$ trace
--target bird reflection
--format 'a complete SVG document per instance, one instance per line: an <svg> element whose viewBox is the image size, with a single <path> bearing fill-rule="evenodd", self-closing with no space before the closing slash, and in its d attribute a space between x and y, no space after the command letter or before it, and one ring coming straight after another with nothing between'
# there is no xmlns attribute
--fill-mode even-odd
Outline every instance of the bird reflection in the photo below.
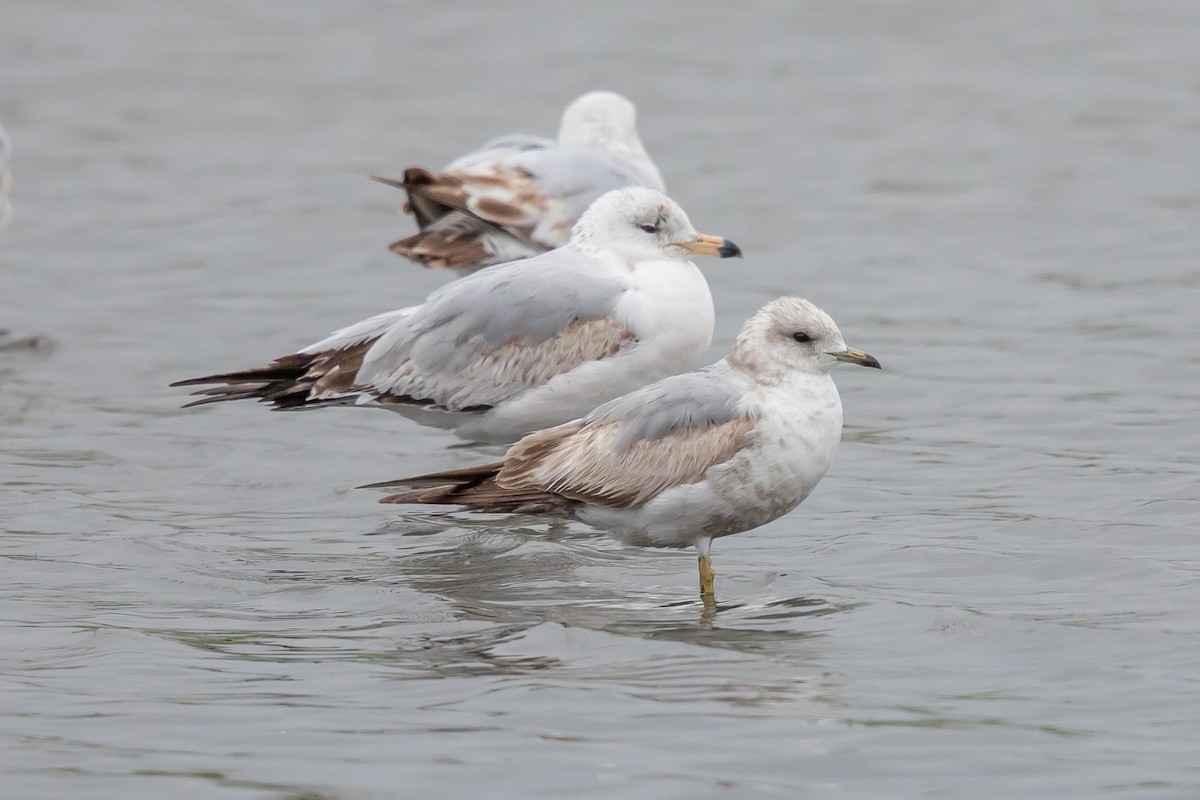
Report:
<svg viewBox="0 0 1200 800"><path fill-rule="evenodd" d="M549 523L535 516L476 516L460 513L408 514L371 532L370 536L445 536L445 544L394 558L388 566L397 572L397 580L412 589L449 600L464 618L524 624L548 621L646 638L663 639L748 651L771 651L783 640L802 640L814 635L796 624L797 619L835 614L854 606L817 597L770 597L771 575L755 597L717 604L691 599L681 602L671 570L690 569L692 561L685 552L626 547L579 524L555 520Z"/></svg>

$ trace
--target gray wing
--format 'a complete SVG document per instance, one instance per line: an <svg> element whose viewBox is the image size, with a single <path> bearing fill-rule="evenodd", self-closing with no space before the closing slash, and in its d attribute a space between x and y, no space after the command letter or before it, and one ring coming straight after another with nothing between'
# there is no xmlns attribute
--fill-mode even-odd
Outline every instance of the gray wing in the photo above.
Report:
<svg viewBox="0 0 1200 800"><path fill-rule="evenodd" d="M459 157L446 166L443 171L450 172L473 169L484 163L492 162L517 155L518 153L554 148L558 146L554 139L538 136L517 133L499 136L488 141L476 150Z"/></svg>
<svg viewBox="0 0 1200 800"><path fill-rule="evenodd" d="M747 388L743 379L721 361L699 370L669 377L604 404L592 411L584 420L587 425L620 424L620 430L612 445L619 450L628 448L641 441L686 434L726 424L747 414L744 400Z"/></svg>
<svg viewBox="0 0 1200 800"><path fill-rule="evenodd" d="M476 409L494 405L590 361L608 357L634 341L634 336L613 314L626 285L615 277L596 277L583 256L570 249L560 249L520 262L488 268L440 288L425 303L398 319L367 353L357 376L358 384L376 394L433 404L452 410Z"/></svg>
<svg viewBox="0 0 1200 800"><path fill-rule="evenodd" d="M557 202L552 210L557 215L560 227L565 224L567 234L572 225L594 200L609 191L632 186L639 186L665 191L665 185L657 169L651 162L627 157L597 148L570 148L556 147L519 153L510 159L512 164L531 174L535 193L545 198L554 198ZM541 230L535 231L534 238L547 236L543 225Z"/></svg>
<svg viewBox="0 0 1200 800"><path fill-rule="evenodd" d="M348 349L379 338L395 327L402 325L405 318L412 314L418 307L407 307L398 310L382 313L336 331L325 338L298 351L303 354L316 354L331 351Z"/></svg>
<svg viewBox="0 0 1200 800"><path fill-rule="evenodd" d="M756 415L743 381L721 361L703 370L672 377L601 406L586 418L528 435L509 450L495 483L508 490L546 492L579 501L618 507L638 506L667 489L700 481L711 467L728 461L749 443Z"/></svg>

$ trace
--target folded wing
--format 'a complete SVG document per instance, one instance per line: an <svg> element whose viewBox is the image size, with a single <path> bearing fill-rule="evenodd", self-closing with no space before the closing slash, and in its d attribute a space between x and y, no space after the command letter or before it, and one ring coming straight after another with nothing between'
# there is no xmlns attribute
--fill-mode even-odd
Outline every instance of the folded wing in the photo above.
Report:
<svg viewBox="0 0 1200 800"><path fill-rule="evenodd" d="M662 181L654 166L597 148L567 148L533 137L514 137L491 142L492 148L460 159L438 174L419 168L409 168L402 180L376 179L405 189L409 198L405 208L415 215L421 232L391 244L392 251L430 267L474 268L530 256L565 244L575 221L594 200L609 190L632 186L645 186L662 190Z"/></svg>
<svg viewBox="0 0 1200 800"><path fill-rule="evenodd" d="M361 403L425 406L453 412L479 412L587 363L611 357L637 344L636 335L614 313L625 287L616 278L598 276L569 248L515 266L483 271L441 288L422 305L382 314L342 330L298 352L275 360L264 367L216 374L178 382L174 386L214 385L196 392L201 398L190 405L254 398L281 410Z"/></svg>
<svg viewBox="0 0 1200 800"><path fill-rule="evenodd" d="M375 485L407 487L407 491L385 497L381 502L395 503L453 504L484 511L559 511L581 503L625 508L641 505L667 489L700 481L710 468L728 461L750 443L755 413L744 404L741 381L720 363L704 370L672 377L604 405L585 418L530 434L509 449L503 460L469 468L432 474Z"/></svg>
<svg viewBox="0 0 1200 800"><path fill-rule="evenodd" d="M510 448L496 484L516 490L537 489L588 504L622 507L638 506L671 487L698 482L711 467L729 460L745 446L753 428L753 412L743 405L740 380L720 364L699 371L672 377L601 406L583 420L532 434Z"/></svg>

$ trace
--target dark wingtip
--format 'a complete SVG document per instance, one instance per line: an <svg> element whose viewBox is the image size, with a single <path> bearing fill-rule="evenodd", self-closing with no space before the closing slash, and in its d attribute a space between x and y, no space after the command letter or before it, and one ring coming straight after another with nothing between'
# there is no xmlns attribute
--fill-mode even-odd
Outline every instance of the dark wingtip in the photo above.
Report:
<svg viewBox="0 0 1200 800"><path fill-rule="evenodd" d="M368 484L360 485L353 488L357 489L377 489L394 488L405 485L405 482L401 479L395 479L391 480Z"/></svg>
<svg viewBox="0 0 1200 800"><path fill-rule="evenodd" d="M368 175L369 179L390 186L402 189L407 189L407 186L404 180L394 179L376 175Z"/></svg>

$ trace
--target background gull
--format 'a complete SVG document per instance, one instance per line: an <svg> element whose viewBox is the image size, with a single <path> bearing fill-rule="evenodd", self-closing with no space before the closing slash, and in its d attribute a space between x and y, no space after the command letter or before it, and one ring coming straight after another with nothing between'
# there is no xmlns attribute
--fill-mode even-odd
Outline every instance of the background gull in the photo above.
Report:
<svg viewBox="0 0 1200 800"><path fill-rule="evenodd" d="M660 173L647 154L637 132L635 105L623 96L610 91L592 91L572 101L563 114L557 141L521 134L503 136L452 162L439 174L416 167L409 168L400 181L374 176L375 180L405 189L409 197L403 209L414 215L421 232L391 244L390 250L429 267L453 268L463 273L494 264L530 257L565 244L575 222L593 201L608 191L629 186L640 186L666 191Z"/></svg>
<svg viewBox="0 0 1200 800"><path fill-rule="evenodd" d="M689 258L692 254L738 256L741 250L724 238L699 234L676 203L655 190L636 188L613 191L596 201L578 222L566 246L531 259L489 268L442 287L420 305L372 317L265 367L181 381L173 385L219 384L196 393L206 397L189 405L254 398L280 409L354 404L384 407L477 441L511 442L527 432L575 418L604 401L696 365L712 340L714 312L707 282Z"/></svg>
<svg viewBox="0 0 1200 800"><path fill-rule="evenodd" d="M879 368L876 358L846 346L834 320L807 300L785 296L768 303L747 321L727 358L700 370L671 377L600 406L583 418L528 435L493 463L373 485L406 487L410 490L383 498L384 503L453 504L488 512L546 512L573 515L633 545L698 548L701 595L712 600L714 575L709 554L712 539L758 527L792 510L808 496L826 472L841 436L842 405L829 371L841 361Z"/></svg>

